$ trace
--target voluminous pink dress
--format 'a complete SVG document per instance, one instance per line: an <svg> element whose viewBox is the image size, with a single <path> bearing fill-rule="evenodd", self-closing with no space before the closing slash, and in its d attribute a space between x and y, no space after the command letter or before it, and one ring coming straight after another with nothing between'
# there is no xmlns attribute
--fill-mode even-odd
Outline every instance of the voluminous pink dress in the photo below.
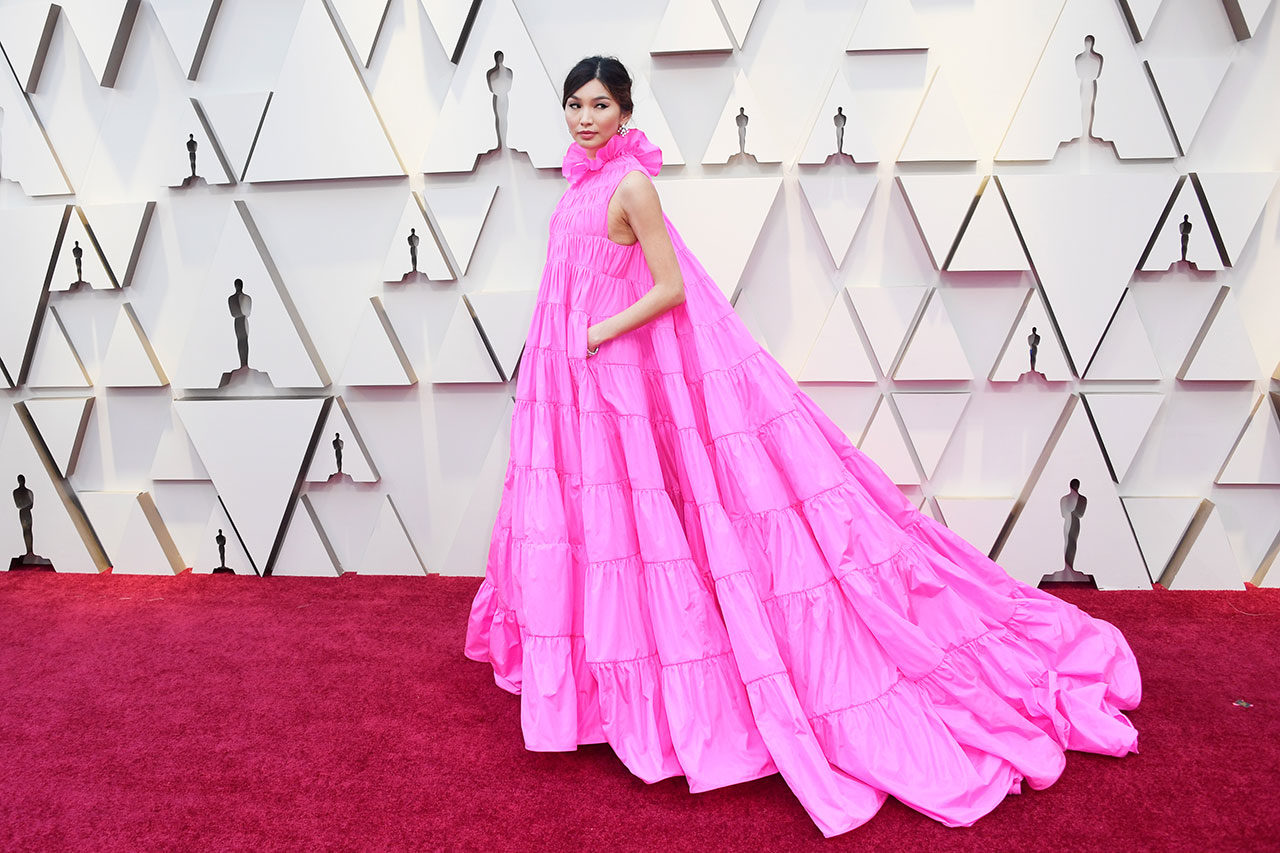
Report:
<svg viewBox="0 0 1280 853"><path fill-rule="evenodd" d="M610 139L594 159L573 142L563 164L569 185L552 216L547 260L517 378L509 461L485 571L468 620L465 655L491 665L498 686L519 696L525 747L556 752L607 741L630 772L647 782L684 774L693 793L780 773L824 835L840 834L870 819L888 794L947 825L969 825L1026 782L1034 789L1049 786L1062 773L1066 748L1120 756L1136 749L1136 731L1121 711L1138 705L1142 684L1133 654L1117 628L1012 577L950 529L918 511L872 460L859 451L754 338L667 220L685 284L685 302L586 356L586 327L624 309L654 283L640 246L615 244L607 236L606 206L627 172L659 173L662 152L635 129Z"/></svg>

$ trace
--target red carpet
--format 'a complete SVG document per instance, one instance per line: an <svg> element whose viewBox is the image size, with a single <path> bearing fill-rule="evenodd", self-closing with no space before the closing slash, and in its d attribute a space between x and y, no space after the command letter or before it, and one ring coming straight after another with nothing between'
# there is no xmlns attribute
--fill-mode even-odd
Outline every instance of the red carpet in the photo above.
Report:
<svg viewBox="0 0 1280 853"><path fill-rule="evenodd" d="M971 829L948 829L891 800L869 824L825 842L778 776L691 796L682 777L647 786L629 774L606 745L585 746L575 753L531 753L522 748L517 699L493 685L488 667L461 657L465 615L479 579L351 577L322 579L197 576L159 577L0 574L0 850L277 849L710 849L1255 850L1280 848L1280 590L1216 593L1063 591L1063 596L1123 629L1138 656L1145 682L1144 704L1130 715L1140 731L1140 753L1120 760L1070 752L1065 774L1052 788L1011 797Z"/></svg>

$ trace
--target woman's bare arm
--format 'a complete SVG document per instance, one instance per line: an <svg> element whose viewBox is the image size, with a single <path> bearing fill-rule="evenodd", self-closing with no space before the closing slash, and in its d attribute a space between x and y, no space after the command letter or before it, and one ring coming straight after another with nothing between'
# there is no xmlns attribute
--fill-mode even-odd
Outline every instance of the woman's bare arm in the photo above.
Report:
<svg viewBox="0 0 1280 853"><path fill-rule="evenodd" d="M624 310L588 328L588 348L593 349L601 343L623 334L646 323L684 301L684 282L670 237L666 229L656 188L645 173L633 171L624 176L615 191L614 198L619 202L627 225L636 236L651 272L654 284L646 294Z"/></svg>

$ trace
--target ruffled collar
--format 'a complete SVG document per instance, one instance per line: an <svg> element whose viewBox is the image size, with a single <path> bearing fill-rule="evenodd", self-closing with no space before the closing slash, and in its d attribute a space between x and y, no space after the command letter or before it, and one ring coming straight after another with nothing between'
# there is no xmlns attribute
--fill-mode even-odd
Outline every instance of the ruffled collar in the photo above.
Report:
<svg viewBox="0 0 1280 853"><path fill-rule="evenodd" d="M562 173L571 183L575 183L588 173L600 170L609 161L624 155L634 156L651 176L656 176L662 167L661 149L650 141L641 130L632 127L625 135L616 133L597 152L593 159L577 141L572 142L566 152L562 167Z"/></svg>

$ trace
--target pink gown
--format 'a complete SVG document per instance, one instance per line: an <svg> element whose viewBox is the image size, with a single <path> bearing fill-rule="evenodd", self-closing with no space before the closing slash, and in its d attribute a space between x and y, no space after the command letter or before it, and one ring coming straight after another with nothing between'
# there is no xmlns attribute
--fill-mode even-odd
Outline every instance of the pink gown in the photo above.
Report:
<svg viewBox="0 0 1280 853"><path fill-rule="evenodd" d="M578 744L608 742L629 771L647 782L684 774L693 793L780 773L825 836L846 832L871 818L888 794L946 825L970 825L1026 782L1043 789L1062 774L1066 748L1119 756L1136 750L1136 731L1121 711L1138 705L1142 684L1133 654L1117 628L1012 577L953 531L918 511L873 461L859 451L754 338L667 219L685 285L685 302L586 356L586 327L628 307L653 285L643 250L607 239L606 206L627 172L659 173L662 152L635 129L610 139L593 160L573 142L562 167L570 183L552 216L547 259L517 380L508 467L482 582L467 621L465 655L492 665L496 684L519 697L525 747L537 751L573 751Z"/></svg>

